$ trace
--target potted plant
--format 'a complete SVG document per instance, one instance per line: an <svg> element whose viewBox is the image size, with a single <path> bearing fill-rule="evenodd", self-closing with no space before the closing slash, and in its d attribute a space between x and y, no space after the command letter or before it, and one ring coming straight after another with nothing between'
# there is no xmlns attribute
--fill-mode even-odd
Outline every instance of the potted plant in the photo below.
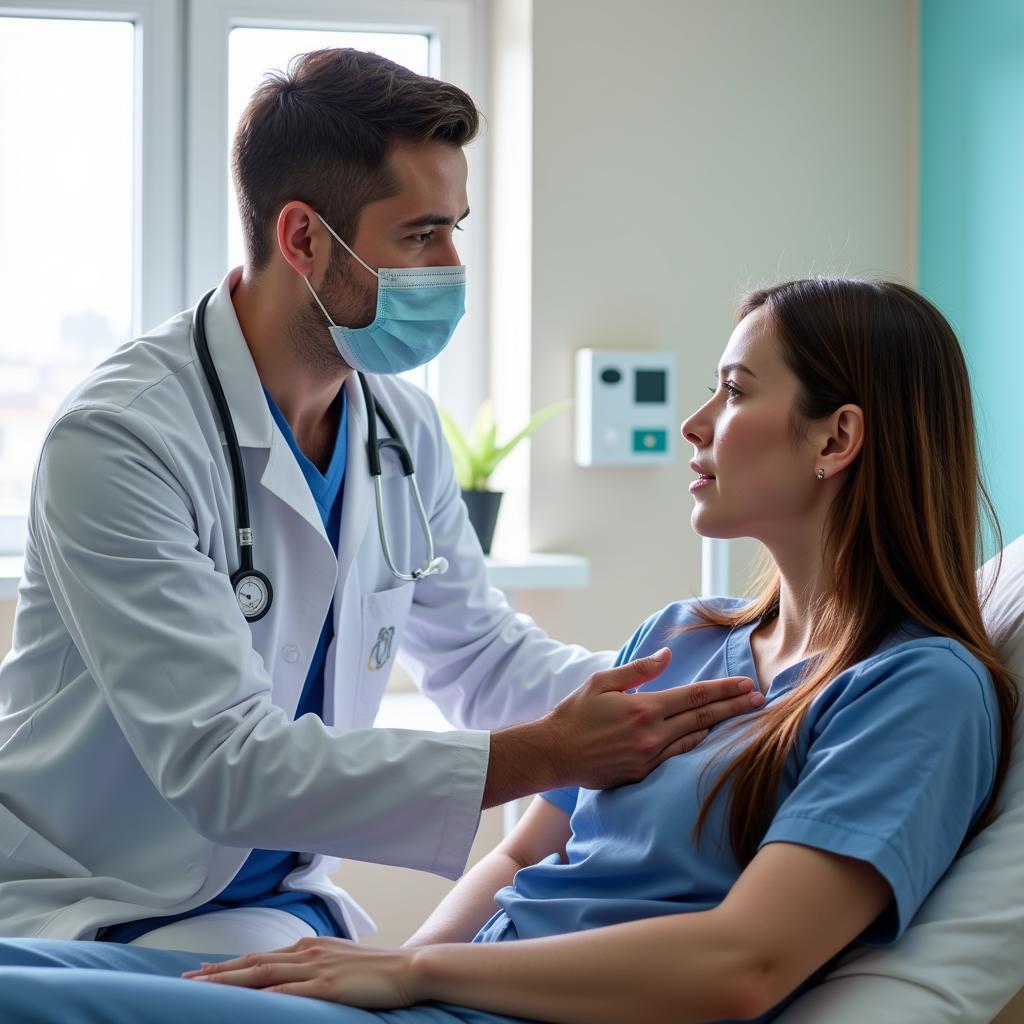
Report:
<svg viewBox="0 0 1024 1024"><path fill-rule="evenodd" d="M489 490L490 477L500 462L511 453L518 444L544 422L568 406L568 402L555 403L535 413L526 425L508 441L499 445L491 400L487 399L480 405L470 431L464 434L449 414L439 408L443 431L452 453L455 472L470 519L485 554L489 554L503 492Z"/></svg>

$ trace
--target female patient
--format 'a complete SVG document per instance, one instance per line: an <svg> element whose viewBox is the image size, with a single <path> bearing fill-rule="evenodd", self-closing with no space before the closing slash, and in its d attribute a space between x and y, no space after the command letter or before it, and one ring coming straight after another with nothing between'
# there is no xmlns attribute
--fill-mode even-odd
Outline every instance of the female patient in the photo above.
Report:
<svg viewBox="0 0 1024 1024"><path fill-rule="evenodd" d="M7 1020L202 1021L480 1022L519 1017L560 1022L771 1020L851 942L894 942L969 835L981 828L1006 770L1016 692L983 630L975 582L981 489L967 373L957 341L941 315L922 297L899 285L806 279L751 294L726 348L710 399L682 425L683 437L693 446L692 527L706 537L757 537L772 555L773 573L755 600L675 603L648 619L621 651L620 663L651 656L665 666L654 687L689 685L705 678L748 675L758 682L748 717L716 726L696 751L666 761L641 783L605 791L560 790L537 799L512 835L465 877L403 950L376 950L333 939L308 939L287 950L210 965L182 980L159 977L197 964L184 955L84 943L8 942L0 950L0 978L0 1018ZM116 967L119 973L64 967Z"/></svg>

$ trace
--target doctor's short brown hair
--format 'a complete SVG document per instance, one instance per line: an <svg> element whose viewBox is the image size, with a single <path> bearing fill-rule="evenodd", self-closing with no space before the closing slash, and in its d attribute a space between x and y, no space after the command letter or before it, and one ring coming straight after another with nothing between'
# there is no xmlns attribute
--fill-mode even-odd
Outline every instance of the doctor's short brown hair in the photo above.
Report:
<svg viewBox="0 0 1024 1024"><path fill-rule="evenodd" d="M393 195L397 186L388 169L388 154L394 143L438 141L460 148L470 142L478 132L480 115L470 96L454 85L414 73L399 64L369 52L342 48L313 51L292 59L287 72L275 71L266 74L241 116L232 145L232 166L248 261L254 271L265 267L273 252L273 226L283 204L297 199L311 205L346 241L353 237L360 212L368 203Z"/></svg>

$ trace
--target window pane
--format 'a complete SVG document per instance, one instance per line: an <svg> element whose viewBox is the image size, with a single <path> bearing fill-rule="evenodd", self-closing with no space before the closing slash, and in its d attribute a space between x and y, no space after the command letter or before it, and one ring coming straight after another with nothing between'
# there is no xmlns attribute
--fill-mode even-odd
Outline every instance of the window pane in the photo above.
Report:
<svg viewBox="0 0 1024 1024"><path fill-rule="evenodd" d="M0 17L0 136L4 141L0 172L0 306L5 321L0 334L0 516L27 511L31 473L46 428L59 401L104 355L131 336L133 319L134 27L130 22Z"/></svg>
<svg viewBox="0 0 1024 1024"><path fill-rule="evenodd" d="M251 95L267 72L274 69L285 70L293 56L318 49L337 47L351 47L374 52L405 66L418 74L429 74L429 36L418 34L339 31L319 31L245 27L232 30L229 37L229 77L228 94L229 140L233 138L239 118ZM229 175L229 266L238 266L244 261L244 249L233 184ZM402 375L422 387L427 387L427 368L421 368Z"/></svg>

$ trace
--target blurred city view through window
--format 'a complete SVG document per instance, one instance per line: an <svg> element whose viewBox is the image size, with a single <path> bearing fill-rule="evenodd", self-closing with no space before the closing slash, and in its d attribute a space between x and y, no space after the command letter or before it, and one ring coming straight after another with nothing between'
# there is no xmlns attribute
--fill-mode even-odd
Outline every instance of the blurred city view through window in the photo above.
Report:
<svg viewBox="0 0 1024 1024"><path fill-rule="evenodd" d="M134 27L130 22L1 17L0 22L0 138L4 139L0 168L0 218L5 242L0 248L0 515L24 515L28 506L31 475L44 433L61 399L102 358L131 337L133 328L134 208Z"/></svg>
<svg viewBox="0 0 1024 1024"><path fill-rule="evenodd" d="M137 332L156 325L138 323L132 300L137 290L135 249L140 227L134 220L140 169L136 164L136 32L131 21L0 16L0 217L4 238L0 259L0 518L24 516L28 509L32 471L47 428L61 400L98 363ZM232 133L246 101L269 69L284 69L294 55L327 46L352 46L378 52L421 73L429 73L429 37L416 34L294 30L271 28L234 28L229 37L228 124ZM224 186L230 190L227 268L243 262L242 241L226 158ZM424 371L414 371L411 378L424 385Z"/></svg>

